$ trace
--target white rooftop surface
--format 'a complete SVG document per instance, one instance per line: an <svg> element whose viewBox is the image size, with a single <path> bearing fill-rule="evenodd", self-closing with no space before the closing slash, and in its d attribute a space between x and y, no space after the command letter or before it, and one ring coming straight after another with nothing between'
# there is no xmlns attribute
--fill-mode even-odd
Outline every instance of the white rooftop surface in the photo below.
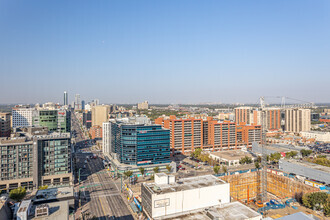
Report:
<svg viewBox="0 0 330 220"><path fill-rule="evenodd" d="M330 175L330 167L328 167L317 164L305 161L295 160L296 159L292 159L288 160L284 160L294 164L303 166L305 167L314 169L329 173Z"/></svg>
<svg viewBox="0 0 330 220"><path fill-rule="evenodd" d="M73 187L63 187L59 188L53 188L42 190L38 190L37 194L36 192L36 197L35 201L40 201L47 200L64 198L68 197L72 197L74 196L73 191Z"/></svg>
<svg viewBox="0 0 330 220"><path fill-rule="evenodd" d="M153 193L158 194L164 194L174 192L187 190L205 187L211 186L215 185L226 184L226 182L220 179L219 179L212 175L204 175L206 176L202 176L192 177L180 179L173 183L168 184L164 184L148 183L144 185L149 188Z"/></svg>
<svg viewBox="0 0 330 220"><path fill-rule="evenodd" d="M31 218L34 220L63 220L68 219L69 213L69 206L68 201L60 201L62 202L47 203L47 204L49 207L49 215L47 216L43 216Z"/></svg>
<svg viewBox="0 0 330 220"><path fill-rule="evenodd" d="M206 214L209 212L218 217L219 220L241 220L254 219L254 220L262 218L261 214L260 214L248 207L236 201L236 202L229 203L218 206L210 207L206 209L200 209L191 211L186 213L182 213L173 215L169 215L165 217L155 218L155 220L190 220L197 220L195 219L202 220L208 220L212 219Z"/></svg>

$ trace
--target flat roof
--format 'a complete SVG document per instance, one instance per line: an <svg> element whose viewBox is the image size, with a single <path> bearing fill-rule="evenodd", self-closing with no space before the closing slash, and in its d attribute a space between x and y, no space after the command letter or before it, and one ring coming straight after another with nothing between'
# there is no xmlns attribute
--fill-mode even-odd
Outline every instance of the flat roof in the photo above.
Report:
<svg viewBox="0 0 330 220"><path fill-rule="evenodd" d="M61 220L68 219L69 213L69 205L68 201L58 201L60 202L47 203L47 204L49 207L49 215L47 216L34 217L31 219L36 220ZM34 206L33 209L34 213L37 206Z"/></svg>
<svg viewBox="0 0 330 220"><path fill-rule="evenodd" d="M185 178L180 179L173 183L167 184L146 183L145 185L152 193L157 194L163 194L181 191L194 189L199 188L207 187L211 186L216 185L226 184L226 182L212 175L203 175L205 176L201 176Z"/></svg>
<svg viewBox="0 0 330 220"><path fill-rule="evenodd" d="M184 220L207 219L211 219L208 215L208 214L212 214L212 215L217 217L217 219L222 220L234 219L237 220L242 220L254 218L258 219L258 216L260 220L262 218L261 214L260 214L248 207L244 205L237 201L233 202L216 206L214 206L207 208L199 209L184 213L182 213L155 218L155 220L165 219L170 220Z"/></svg>
<svg viewBox="0 0 330 220"><path fill-rule="evenodd" d="M45 201L55 199L59 199L63 198L72 197L74 196L73 187L62 187L60 188L53 188L41 190L38 190L35 197L35 202Z"/></svg>
<svg viewBox="0 0 330 220"><path fill-rule="evenodd" d="M319 170L324 172L328 172L326 173L330 174L330 167L324 166L317 164L309 162L302 160L288 159L290 160L286 159L283 159L283 160L294 164L303 166L305 167L314 169Z"/></svg>
<svg viewBox="0 0 330 220"><path fill-rule="evenodd" d="M209 154L216 156L229 160L238 160L242 158L243 157L248 156L253 157L250 153L239 150L229 150L227 151L213 152Z"/></svg>

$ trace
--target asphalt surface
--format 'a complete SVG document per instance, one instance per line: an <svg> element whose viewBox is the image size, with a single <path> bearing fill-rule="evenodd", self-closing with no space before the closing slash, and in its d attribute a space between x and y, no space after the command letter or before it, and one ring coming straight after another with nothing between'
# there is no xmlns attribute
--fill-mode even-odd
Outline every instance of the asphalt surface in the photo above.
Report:
<svg viewBox="0 0 330 220"><path fill-rule="evenodd" d="M75 139L76 143L75 151L76 171L76 177L77 177L75 190L77 193L80 189L80 197L81 207L76 209L82 211L82 213L88 213L88 217L96 217L102 220L113 220L111 219L120 220L132 220L134 219L127 205L124 201L120 193L120 179L114 180L106 169L104 169L102 155L99 151L94 151L95 148L89 143L90 141L84 137L78 121L74 115L72 115L72 130L76 131ZM90 158L94 154L99 156L95 159ZM80 168L80 185L78 182L79 170Z"/></svg>

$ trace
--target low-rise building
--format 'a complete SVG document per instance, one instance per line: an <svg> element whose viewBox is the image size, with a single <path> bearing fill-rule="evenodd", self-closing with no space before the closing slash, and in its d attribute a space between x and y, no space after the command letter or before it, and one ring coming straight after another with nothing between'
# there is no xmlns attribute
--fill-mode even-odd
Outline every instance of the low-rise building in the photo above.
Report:
<svg viewBox="0 0 330 220"><path fill-rule="evenodd" d="M155 174L155 183L144 183L141 187L141 194L143 210L148 217L153 219L158 218L162 218L171 215L179 214L213 206L218 206L224 204L228 204L230 201L230 194L229 183L217 178L213 175L209 175L178 179L176 182L174 176L169 176L163 173Z"/></svg>
<svg viewBox="0 0 330 220"><path fill-rule="evenodd" d="M230 150L232 151L227 151L213 152L209 154L210 158L220 163L221 164L225 164L228 166L238 166L239 164L240 159L241 159L245 157L250 157L254 162L255 158L250 153L242 151L243 150Z"/></svg>
<svg viewBox="0 0 330 220"><path fill-rule="evenodd" d="M307 178L312 180L316 180L322 182L326 184L330 184L330 167L328 167L308 162L301 160L297 160L291 159L289 160L283 159L279 161L279 169L287 173L293 173Z"/></svg>
<svg viewBox="0 0 330 220"><path fill-rule="evenodd" d="M314 131L310 131L308 132L300 132L300 135L303 137L307 139L315 139L313 140L323 142L330 143L330 132L324 132Z"/></svg>

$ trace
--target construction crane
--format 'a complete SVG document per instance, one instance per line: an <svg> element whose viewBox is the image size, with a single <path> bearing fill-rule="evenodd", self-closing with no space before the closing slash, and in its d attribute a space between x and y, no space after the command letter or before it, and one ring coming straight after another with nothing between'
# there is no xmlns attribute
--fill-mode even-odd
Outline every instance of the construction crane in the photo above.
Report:
<svg viewBox="0 0 330 220"><path fill-rule="evenodd" d="M261 152L262 156L261 165L261 176L260 193L260 197L261 201L263 204L267 202L267 164L266 143L266 138L267 126L266 109L265 97L260 97L259 102L260 102L261 118L261 125L262 129L261 138ZM292 98L286 97L274 96L276 97L266 97L269 98L281 98L281 109L284 110L290 108L316 108L316 107L313 102L308 102ZM292 100L300 102L301 103L297 104L286 105L286 99ZM267 211L265 208L263 211L263 215L267 215Z"/></svg>

